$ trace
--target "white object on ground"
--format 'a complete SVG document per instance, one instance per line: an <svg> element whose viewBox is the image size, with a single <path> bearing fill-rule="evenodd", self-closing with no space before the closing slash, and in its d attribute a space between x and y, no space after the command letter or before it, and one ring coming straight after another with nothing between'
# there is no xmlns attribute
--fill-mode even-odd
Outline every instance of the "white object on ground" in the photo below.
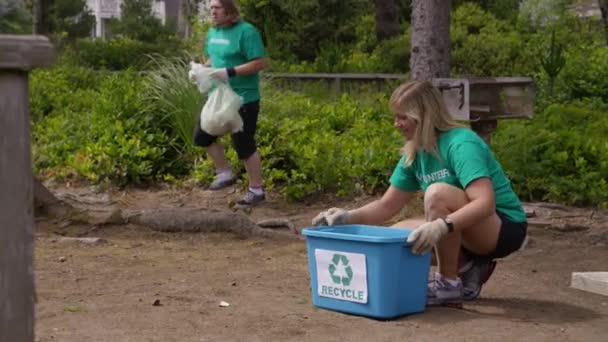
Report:
<svg viewBox="0 0 608 342"><path fill-rule="evenodd" d="M608 296L608 272L573 272L571 280L571 287L577 289L602 295Z"/></svg>
<svg viewBox="0 0 608 342"><path fill-rule="evenodd" d="M227 302L223 301L222 300L219 304L220 307L228 307L231 305Z"/></svg>

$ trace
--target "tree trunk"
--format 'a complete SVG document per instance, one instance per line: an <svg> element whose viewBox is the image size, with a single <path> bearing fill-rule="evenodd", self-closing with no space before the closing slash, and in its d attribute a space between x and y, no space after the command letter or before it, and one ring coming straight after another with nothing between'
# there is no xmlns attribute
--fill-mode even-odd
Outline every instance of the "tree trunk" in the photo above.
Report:
<svg viewBox="0 0 608 342"><path fill-rule="evenodd" d="M606 41L606 42L608 46L608 0L599 0L599 4L601 12L604 29Z"/></svg>
<svg viewBox="0 0 608 342"><path fill-rule="evenodd" d="M387 39L400 35L400 29L397 6L394 0L375 0L376 16L376 37L378 42Z"/></svg>
<svg viewBox="0 0 608 342"><path fill-rule="evenodd" d="M54 0L34 0L34 11L35 9L34 18L34 34L36 34L48 36L50 32L50 11Z"/></svg>
<svg viewBox="0 0 608 342"><path fill-rule="evenodd" d="M412 24L411 52L410 65L412 78L418 80L429 80L433 78L447 78L450 74L450 22L451 0L414 0L412 3L412 14L411 18Z"/></svg>

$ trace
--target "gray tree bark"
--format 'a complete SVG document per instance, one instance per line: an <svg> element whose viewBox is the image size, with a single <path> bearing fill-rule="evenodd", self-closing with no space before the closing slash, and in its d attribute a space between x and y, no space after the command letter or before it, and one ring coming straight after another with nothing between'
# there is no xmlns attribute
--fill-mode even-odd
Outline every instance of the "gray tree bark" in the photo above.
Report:
<svg viewBox="0 0 608 342"><path fill-rule="evenodd" d="M31 169L31 163L28 90L28 70L34 67L48 65L53 61L52 47L46 38L37 36L0 35L0 260L0 341L33 341L35 291L33 273L33 186L33 179Z"/></svg>
<svg viewBox="0 0 608 342"><path fill-rule="evenodd" d="M34 0L34 34L44 35L48 35L50 32L50 11L53 4L53 0Z"/></svg>
<svg viewBox="0 0 608 342"><path fill-rule="evenodd" d="M377 41L380 41L400 35L400 29L397 6L394 0L375 0L376 16L376 35Z"/></svg>
<svg viewBox="0 0 608 342"><path fill-rule="evenodd" d="M598 0L601 12L604 29L605 37L607 45L608 45L608 0Z"/></svg>
<svg viewBox="0 0 608 342"><path fill-rule="evenodd" d="M450 74L450 22L451 0L412 0L412 14L411 18L412 24L411 53L410 61L411 77L417 80L429 80L433 78L447 78Z"/></svg>

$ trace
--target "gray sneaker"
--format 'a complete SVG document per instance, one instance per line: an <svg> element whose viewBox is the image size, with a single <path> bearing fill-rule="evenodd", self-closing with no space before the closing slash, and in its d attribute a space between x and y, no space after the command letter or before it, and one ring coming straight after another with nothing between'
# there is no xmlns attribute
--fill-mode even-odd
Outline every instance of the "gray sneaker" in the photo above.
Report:
<svg viewBox="0 0 608 342"><path fill-rule="evenodd" d="M461 281L456 286L451 284L446 280L439 276L436 276L434 280L429 282L427 286L427 306L444 305L449 305L458 304L462 302L463 296L463 286Z"/></svg>
<svg viewBox="0 0 608 342"><path fill-rule="evenodd" d="M213 190L213 191L222 189L232 185L236 183L236 177L231 177L233 178L225 179L217 178L210 184L209 189L209 190Z"/></svg>
<svg viewBox="0 0 608 342"><path fill-rule="evenodd" d="M485 284L492 274L496 266L496 261L490 260L484 260L474 259L470 268L459 275L462 280L464 290L463 291L463 299L468 301L476 299L480 294L483 284Z"/></svg>
<svg viewBox="0 0 608 342"><path fill-rule="evenodd" d="M265 200L265 193L258 195L249 190L248 190L244 197L241 200L237 201L236 205L240 207L247 207L252 206L261 202Z"/></svg>

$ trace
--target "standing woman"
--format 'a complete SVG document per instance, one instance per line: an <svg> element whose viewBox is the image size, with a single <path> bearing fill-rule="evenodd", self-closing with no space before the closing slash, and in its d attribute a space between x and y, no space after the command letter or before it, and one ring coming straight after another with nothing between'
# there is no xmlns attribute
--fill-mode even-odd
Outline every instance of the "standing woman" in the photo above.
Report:
<svg viewBox="0 0 608 342"><path fill-rule="evenodd" d="M249 186L244 198L236 203L240 206L250 206L265 200L261 167L261 158L256 145L255 136L260 103L259 72L266 66L265 51L260 33L255 27L241 18L238 9L234 0L211 0L209 4L213 25L209 30L207 35L204 52L209 58L211 67L215 69L212 76L223 82L227 82L237 94L243 98L243 104L239 111L243 121L243 131L232 134L232 142L238 156L244 163L249 179ZM211 135L203 131L198 124L194 136L194 143L199 146L206 147L209 155L215 163L216 177L210 186L210 190L218 190L229 186L235 183L236 179L226 158L224 148L217 140L217 136Z"/></svg>
<svg viewBox="0 0 608 342"><path fill-rule="evenodd" d="M526 216L521 204L502 168L485 142L473 131L460 125L450 117L440 92L428 81L411 81L400 86L392 94L389 106L394 115L394 126L405 136L405 144L402 150L402 157L391 176L389 188L381 198L354 210L332 208L321 213L313 219L313 225L371 224L379 225L395 216L411 199L414 193L420 190L424 192L424 218L411 219L396 223L396 227L415 228L408 238L414 253L423 253L433 248L438 264L438 272L428 286L427 305L437 305L478 298L481 287L493 271L496 259L504 257L518 250L522 245L526 236L527 227Z"/></svg>

